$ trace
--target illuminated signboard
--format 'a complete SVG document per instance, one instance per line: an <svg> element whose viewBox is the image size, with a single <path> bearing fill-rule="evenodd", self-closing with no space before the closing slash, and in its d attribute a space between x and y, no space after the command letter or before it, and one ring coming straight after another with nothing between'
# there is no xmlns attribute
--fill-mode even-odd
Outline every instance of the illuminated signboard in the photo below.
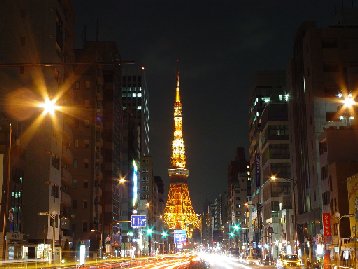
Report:
<svg viewBox="0 0 358 269"><path fill-rule="evenodd" d="M146 220L146 215L131 215L131 227L133 228L146 227L147 219Z"/></svg>
<svg viewBox="0 0 358 269"><path fill-rule="evenodd" d="M174 243L177 244L182 244L186 242L186 231L184 230L174 230Z"/></svg>
<svg viewBox="0 0 358 269"><path fill-rule="evenodd" d="M132 178L133 182L133 194L132 203L133 207L135 207L138 199L138 168L136 163L133 159L133 174Z"/></svg>

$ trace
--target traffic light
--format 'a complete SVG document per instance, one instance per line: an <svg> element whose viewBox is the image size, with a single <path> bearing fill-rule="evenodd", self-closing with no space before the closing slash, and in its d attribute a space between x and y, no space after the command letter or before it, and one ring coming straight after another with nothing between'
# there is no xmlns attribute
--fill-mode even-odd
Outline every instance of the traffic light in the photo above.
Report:
<svg viewBox="0 0 358 269"><path fill-rule="evenodd" d="M133 237L134 234L133 231L128 231L127 234L128 236Z"/></svg>
<svg viewBox="0 0 358 269"><path fill-rule="evenodd" d="M147 234L147 236L151 236L153 232L153 229L149 228L148 228L146 232Z"/></svg>
<svg viewBox="0 0 358 269"><path fill-rule="evenodd" d="M168 235L169 234L165 231L164 231L161 233L162 237L162 238L166 238Z"/></svg>
<svg viewBox="0 0 358 269"><path fill-rule="evenodd" d="M237 231L241 229L241 227L240 223L237 224L233 226L235 227L233 227L235 231Z"/></svg>
<svg viewBox="0 0 358 269"><path fill-rule="evenodd" d="M232 239L235 235L233 232L230 232L229 234Z"/></svg>

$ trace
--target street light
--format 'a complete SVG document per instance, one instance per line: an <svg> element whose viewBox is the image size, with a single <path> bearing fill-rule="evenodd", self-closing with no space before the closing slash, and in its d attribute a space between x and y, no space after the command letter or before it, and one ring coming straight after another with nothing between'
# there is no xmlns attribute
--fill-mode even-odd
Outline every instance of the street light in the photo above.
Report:
<svg viewBox="0 0 358 269"><path fill-rule="evenodd" d="M39 212L38 215L41 216L48 216L53 220L52 223L52 263L54 263L55 257L54 250L55 252L55 228L56 216L58 216L57 212L55 211L51 212L53 213L45 212Z"/></svg>
<svg viewBox="0 0 358 269"><path fill-rule="evenodd" d="M350 214L344 215L341 216L339 212L336 212L335 215L336 218L338 218L338 228L337 226L338 230L338 268L340 267L341 255L341 242L340 227L340 223L342 218L347 218L354 217L354 214Z"/></svg>
<svg viewBox="0 0 358 269"><path fill-rule="evenodd" d="M50 100L49 98L46 98L42 104L41 102L38 106L43 108L43 113L46 114L54 115L55 111L59 108L56 104L56 100L54 99Z"/></svg>
<svg viewBox="0 0 358 269"><path fill-rule="evenodd" d="M293 196L293 207L294 215L293 213L294 219L294 224L295 242L295 254L297 254L297 230L296 211L296 201L295 194L296 180L292 178L279 178L275 175L271 175L269 179L269 181L271 181L275 182L276 180L280 180L288 182L292 183L291 184L291 192Z"/></svg>
<svg viewBox="0 0 358 269"><path fill-rule="evenodd" d="M120 177L118 181L119 184L123 185L127 182L126 181L125 177Z"/></svg>

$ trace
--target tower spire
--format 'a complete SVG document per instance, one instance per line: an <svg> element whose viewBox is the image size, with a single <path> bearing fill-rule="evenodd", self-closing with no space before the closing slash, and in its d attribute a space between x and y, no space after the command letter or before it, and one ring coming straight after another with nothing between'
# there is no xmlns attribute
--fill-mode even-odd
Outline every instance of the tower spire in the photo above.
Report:
<svg viewBox="0 0 358 269"><path fill-rule="evenodd" d="M180 85L179 74L179 61L177 58L177 63L176 78L176 102L180 102L180 88L179 83Z"/></svg>
<svg viewBox="0 0 358 269"><path fill-rule="evenodd" d="M185 169L186 165L186 161L185 150L183 135L182 126L183 126L182 121L182 104L180 99L179 76L178 59L177 63L176 86L176 96L174 104L174 136L172 144L171 168L172 169Z"/></svg>

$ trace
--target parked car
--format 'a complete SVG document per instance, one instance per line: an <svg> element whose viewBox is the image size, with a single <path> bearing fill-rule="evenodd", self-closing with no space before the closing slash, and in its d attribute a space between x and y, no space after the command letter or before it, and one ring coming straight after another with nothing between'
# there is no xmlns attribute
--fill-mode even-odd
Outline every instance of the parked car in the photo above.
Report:
<svg viewBox="0 0 358 269"><path fill-rule="evenodd" d="M278 257L276 265L278 269L286 269L288 268L293 269L297 268L298 269L302 267L302 265L301 261L296 254L286 254Z"/></svg>
<svg viewBox="0 0 358 269"><path fill-rule="evenodd" d="M264 265L274 265L274 261L272 257L268 256L266 256L263 260L262 258L261 264Z"/></svg>

